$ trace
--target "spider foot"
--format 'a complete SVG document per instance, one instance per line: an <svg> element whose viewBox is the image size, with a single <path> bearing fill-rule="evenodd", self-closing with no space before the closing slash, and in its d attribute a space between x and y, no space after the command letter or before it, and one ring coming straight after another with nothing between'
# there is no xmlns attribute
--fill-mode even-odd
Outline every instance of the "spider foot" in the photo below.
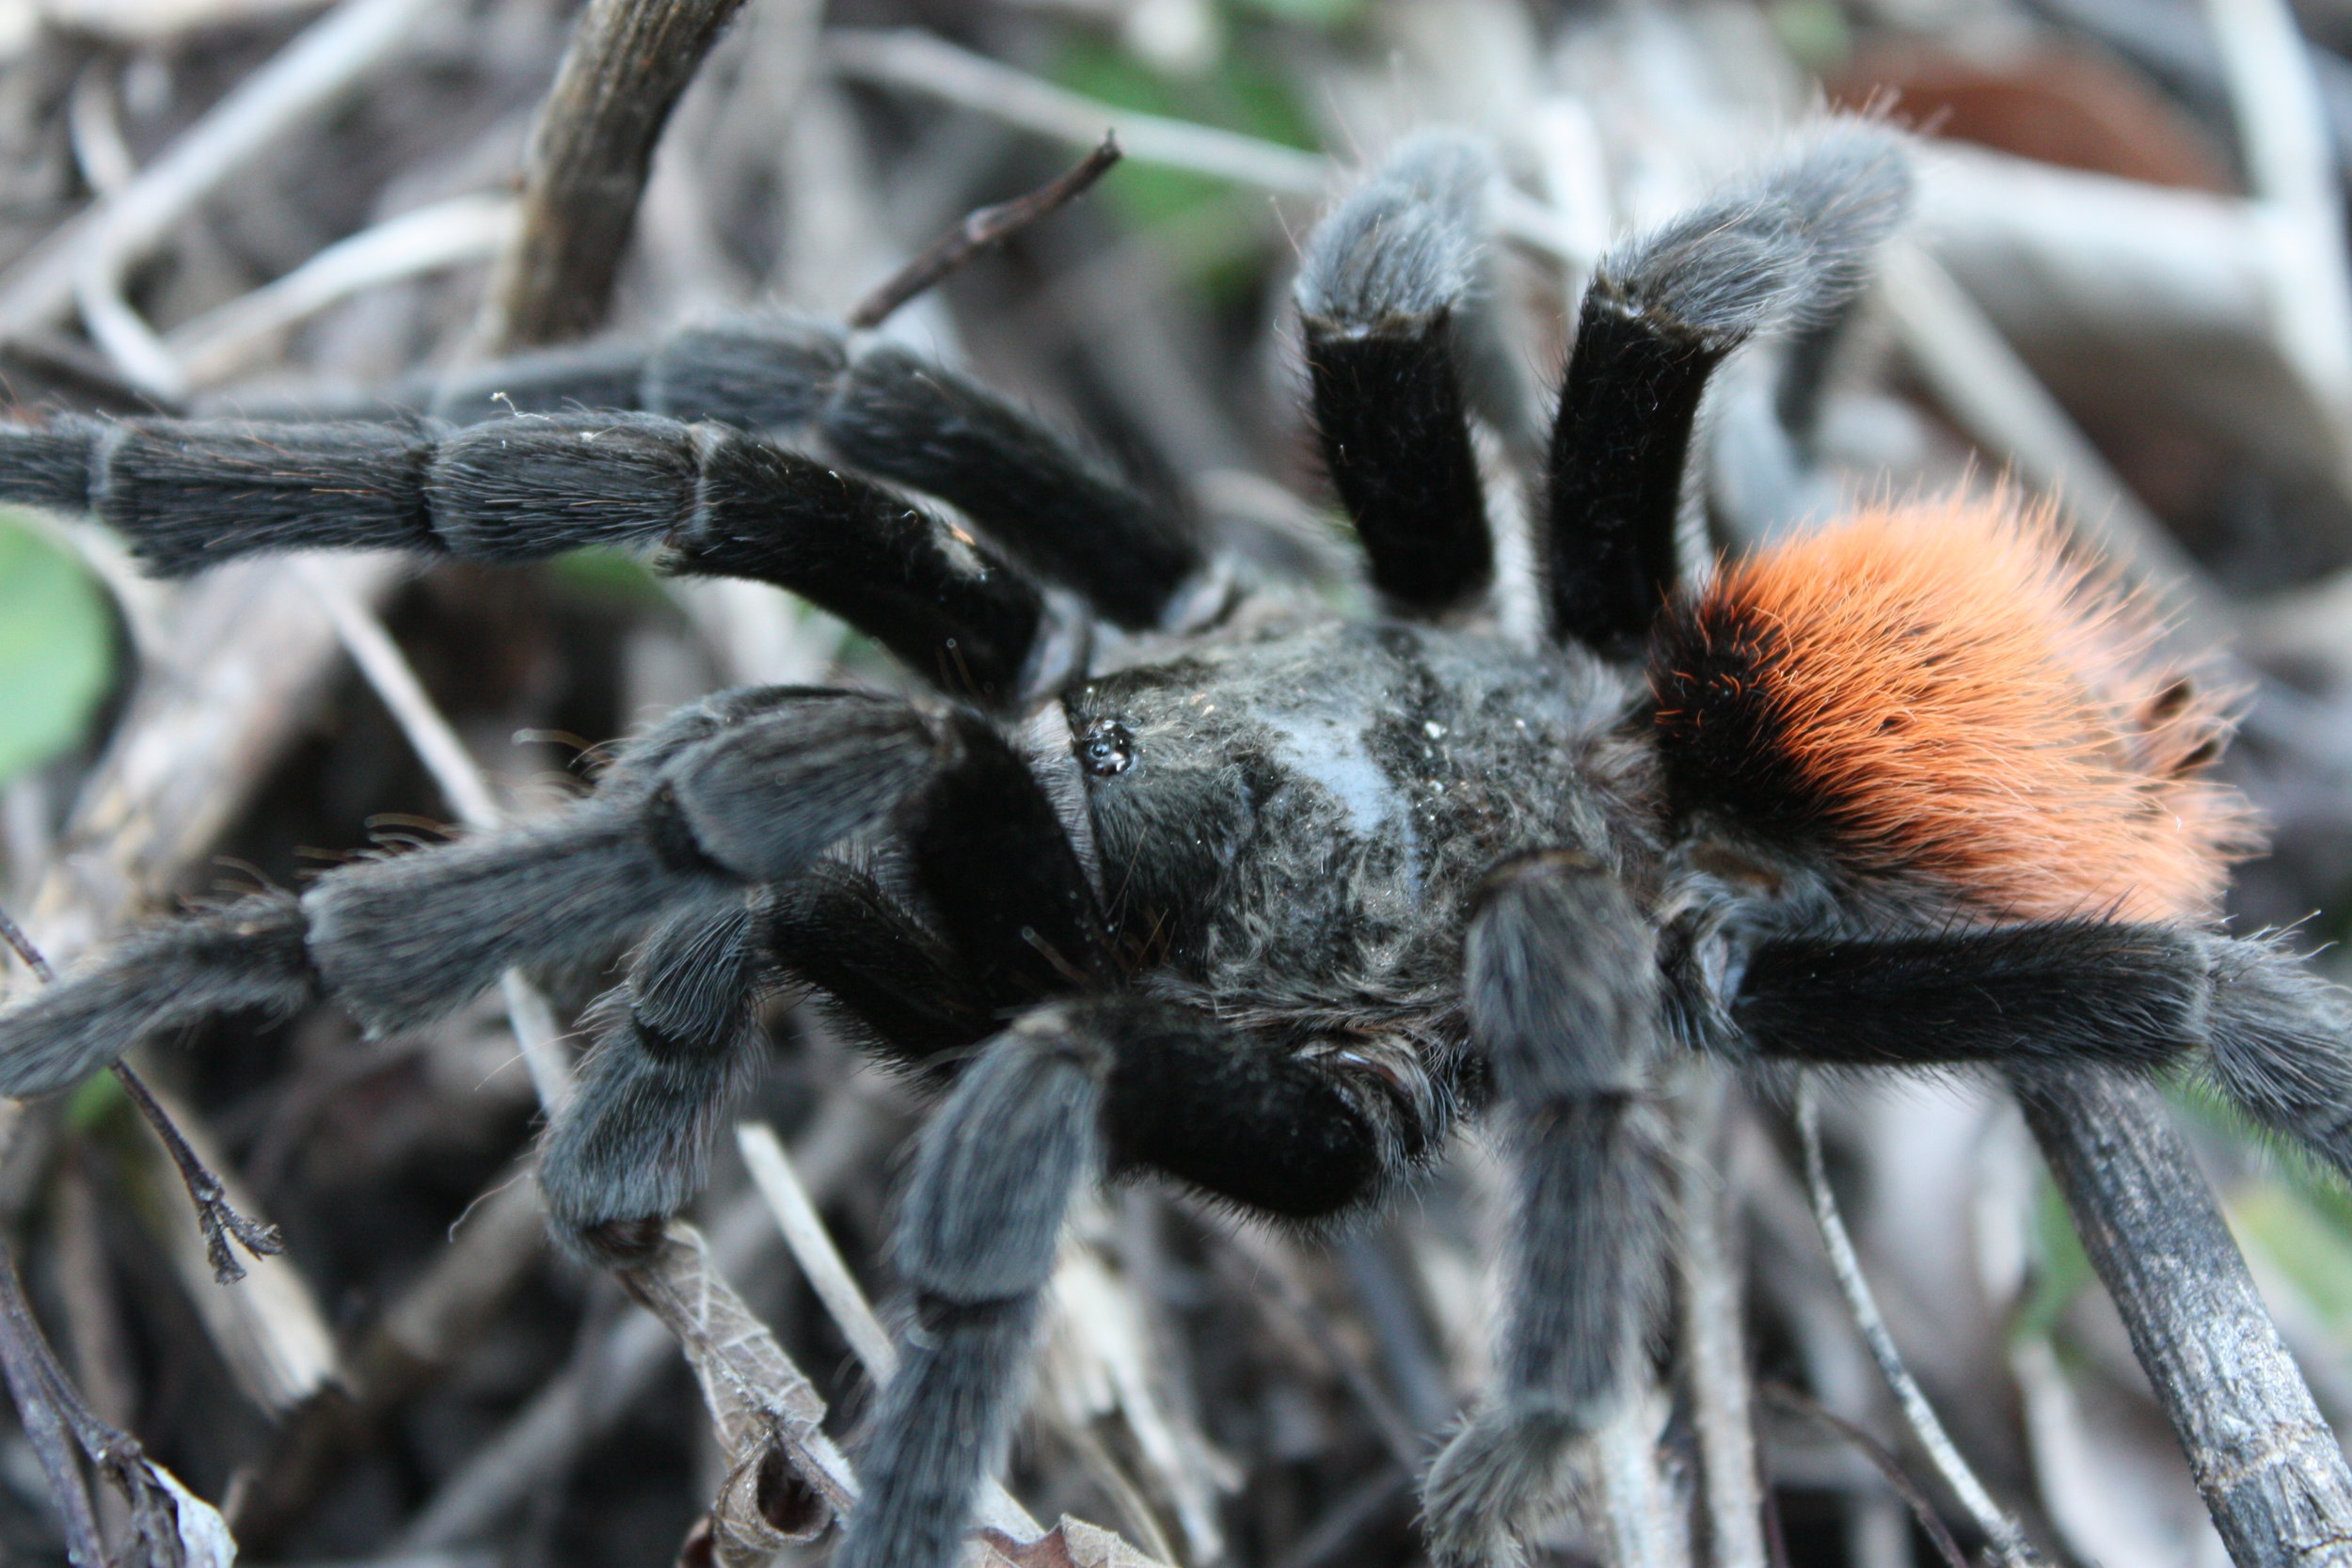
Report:
<svg viewBox="0 0 2352 1568"><path fill-rule="evenodd" d="M1591 1423L1559 1409L1488 1405L1461 1426L1431 1465L1422 1488L1425 1536L1433 1561L1442 1568L1498 1568L1523 1561L1526 1531L1567 1502Z"/></svg>

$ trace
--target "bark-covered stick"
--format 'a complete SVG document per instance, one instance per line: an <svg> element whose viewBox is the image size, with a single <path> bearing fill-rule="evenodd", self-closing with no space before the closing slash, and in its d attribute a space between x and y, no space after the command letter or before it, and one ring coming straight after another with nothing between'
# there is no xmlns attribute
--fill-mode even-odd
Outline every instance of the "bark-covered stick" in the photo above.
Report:
<svg viewBox="0 0 2352 1568"><path fill-rule="evenodd" d="M663 126L705 56L742 0L589 0L533 127L527 155L520 230L497 267L475 334L478 352L489 356L584 336L602 324Z"/></svg>
<svg viewBox="0 0 2352 1568"><path fill-rule="evenodd" d="M2085 1072L2066 1081L2019 1086L2024 1112L2068 1202L2088 1254L2121 1313L2139 1360L2188 1460L2193 1476L2236 1568L2302 1568L2352 1563L2352 1473L2274 1324L2201 1175L2150 1086Z"/></svg>

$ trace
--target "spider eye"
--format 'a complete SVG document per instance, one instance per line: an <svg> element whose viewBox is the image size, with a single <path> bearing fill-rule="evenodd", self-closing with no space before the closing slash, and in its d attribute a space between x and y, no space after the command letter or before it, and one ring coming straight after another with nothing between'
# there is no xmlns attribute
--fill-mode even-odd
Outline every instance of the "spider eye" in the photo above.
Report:
<svg viewBox="0 0 2352 1568"><path fill-rule="evenodd" d="M1091 723L1076 742L1076 752L1082 767L1089 774L1098 777L1115 776L1127 770L1134 763L1133 737L1125 726L1114 721L1103 720Z"/></svg>

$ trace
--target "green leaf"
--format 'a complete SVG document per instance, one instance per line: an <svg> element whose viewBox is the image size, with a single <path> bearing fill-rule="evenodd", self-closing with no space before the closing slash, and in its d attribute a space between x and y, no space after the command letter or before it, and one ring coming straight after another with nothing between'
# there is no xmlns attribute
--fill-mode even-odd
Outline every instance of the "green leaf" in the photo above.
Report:
<svg viewBox="0 0 2352 1568"><path fill-rule="evenodd" d="M2342 1227L2284 1185L2273 1183L2249 1184L2233 1194L2227 1207L2231 1227L2249 1251L2259 1254L2297 1289L2340 1334L2352 1326L2352 1243Z"/></svg>
<svg viewBox="0 0 2352 1568"><path fill-rule="evenodd" d="M0 512L0 783L8 780L78 743L113 677L115 637L109 608L101 590L71 554L8 512Z"/></svg>
<svg viewBox="0 0 2352 1568"><path fill-rule="evenodd" d="M556 557L549 566L558 584L589 597L630 603L655 603L663 597L660 579L644 561L627 551L602 546L586 546Z"/></svg>
<svg viewBox="0 0 2352 1568"><path fill-rule="evenodd" d="M83 1082L67 1099L64 1119L70 1130L86 1134L97 1131L129 1104L128 1097L116 1074L101 1069Z"/></svg>
<svg viewBox="0 0 2352 1568"><path fill-rule="evenodd" d="M2074 1227L2072 1217L2055 1183L2044 1174L2037 1183L2032 1237L2034 1266L2028 1292L2014 1312L2010 1330L2014 1338L2047 1338L2076 1293L2092 1282L2093 1271Z"/></svg>

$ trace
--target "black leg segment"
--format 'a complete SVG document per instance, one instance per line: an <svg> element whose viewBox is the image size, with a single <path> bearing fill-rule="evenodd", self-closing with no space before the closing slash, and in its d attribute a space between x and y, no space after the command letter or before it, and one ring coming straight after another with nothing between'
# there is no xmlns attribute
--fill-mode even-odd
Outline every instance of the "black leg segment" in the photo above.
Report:
<svg viewBox="0 0 2352 1568"><path fill-rule="evenodd" d="M1460 370L1466 333L1475 331L1485 284L1485 200L1494 170L1482 146L1459 133L1431 132L1408 138L1376 175L1327 216L1309 243L1295 291L1304 325L1315 424L1327 467L1365 546L1373 582L1392 608L1407 615L1431 615L1476 602L1492 579L1493 550Z"/></svg>
<svg viewBox="0 0 2352 1568"><path fill-rule="evenodd" d="M1868 255L1900 215L1910 188L1908 171L1893 136L1872 128L1850 125L1834 131L1752 189L1713 203L1610 252L1597 268L1583 302L1553 433L1544 557L1552 632L1621 657L1636 651L1677 580L1684 469L1702 395L1714 367L1747 339L1795 316L1833 309L1858 288Z"/></svg>
<svg viewBox="0 0 2352 1568"><path fill-rule="evenodd" d="M2147 1073L2164 1070L2202 1050L2210 1077L2255 1120L2300 1143L2352 1178L2352 999L2269 940L2236 940L2184 927L2060 922L1892 940L1774 941L1759 944L1750 956L1729 1013L1748 1047L1763 1056L1837 1066L1915 1068L1985 1065L2026 1080L2093 1067Z"/></svg>
<svg viewBox="0 0 2352 1568"><path fill-rule="evenodd" d="M819 429L835 450L870 471L948 500L968 514L998 546L1049 580L1076 591L1106 619L1132 629L1156 628L1184 608L1184 591L1198 584L1208 561L1186 519L1081 459L1061 438L993 393L895 346L881 343L859 356L821 418Z"/></svg>

